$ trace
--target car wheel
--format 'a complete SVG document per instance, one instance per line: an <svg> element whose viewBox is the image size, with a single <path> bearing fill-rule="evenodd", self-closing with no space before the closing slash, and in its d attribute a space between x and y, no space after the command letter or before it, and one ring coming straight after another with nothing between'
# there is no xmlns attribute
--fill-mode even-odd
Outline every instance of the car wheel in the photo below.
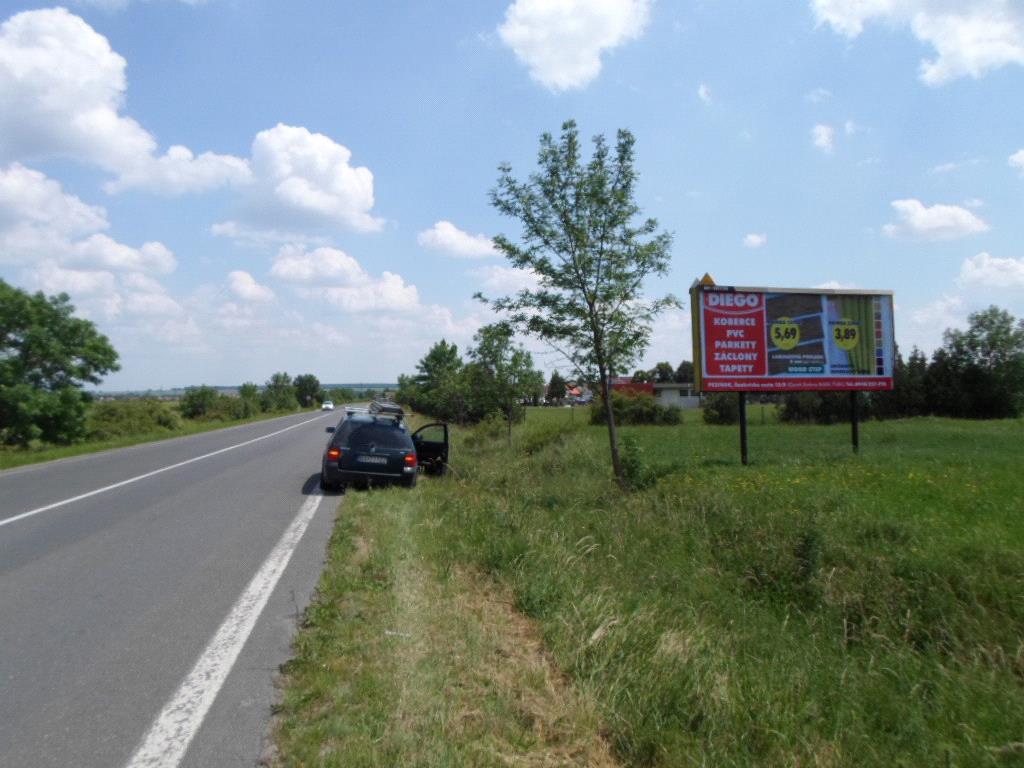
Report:
<svg viewBox="0 0 1024 768"><path fill-rule="evenodd" d="M322 490L328 490L329 486L326 481L325 476L322 471L319 478L319 488Z"/></svg>
<svg viewBox="0 0 1024 768"><path fill-rule="evenodd" d="M415 488L417 481L417 477L418 476L414 475L409 478L404 479L401 481L401 485L406 488Z"/></svg>

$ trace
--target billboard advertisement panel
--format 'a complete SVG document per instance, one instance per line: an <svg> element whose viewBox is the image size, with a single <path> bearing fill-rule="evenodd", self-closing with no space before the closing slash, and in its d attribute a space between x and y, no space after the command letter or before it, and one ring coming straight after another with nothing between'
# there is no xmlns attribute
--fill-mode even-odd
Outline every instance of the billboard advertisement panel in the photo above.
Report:
<svg viewBox="0 0 1024 768"><path fill-rule="evenodd" d="M774 392L813 390L888 390L893 388L894 335L892 293L887 291L751 288L696 283L691 290L696 384L701 391Z"/></svg>

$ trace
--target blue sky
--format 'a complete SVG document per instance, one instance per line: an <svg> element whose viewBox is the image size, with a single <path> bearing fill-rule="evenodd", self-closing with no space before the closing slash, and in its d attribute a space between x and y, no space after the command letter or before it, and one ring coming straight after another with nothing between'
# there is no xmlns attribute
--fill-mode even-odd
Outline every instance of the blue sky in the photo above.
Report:
<svg viewBox="0 0 1024 768"><path fill-rule="evenodd" d="M648 290L684 297L692 280L709 271L720 284L895 290L897 342L933 350L946 327L963 326L969 313L994 303L1024 317L1024 4L1016 0L795 0L791 2L627 0L536 0L418 3L113 0L72 2L64 8L4 0L0 9L0 277L22 288L69 292L77 308L113 340L123 364L103 388L123 389L266 380L274 371L312 372L325 381L388 381L407 371L442 336L466 348L478 326L493 319L472 293L498 294L530 283L493 252L488 238L518 231L487 204L499 163L508 160L521 178L534 169L539 135L575 118L585 137L626 127L636 135L640 205L675 236L672 273ZM691 348L688 311L663 316L642 364L687 359ZM558 358L531 344L546 371L560 365Z"/></svg>

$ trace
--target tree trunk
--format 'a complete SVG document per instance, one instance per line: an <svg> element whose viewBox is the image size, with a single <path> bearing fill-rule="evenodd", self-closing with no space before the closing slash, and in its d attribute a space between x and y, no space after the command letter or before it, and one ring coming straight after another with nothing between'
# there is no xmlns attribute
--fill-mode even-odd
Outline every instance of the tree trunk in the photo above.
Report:
<svg viewBox="0 0 1024 768"><path fill-rule="evenodd" d="M622 490L627 490L628 487L621 464L614 413L611 397L611 390L608 372L603 365L599 365L599 369L601 396L604 404L607 420L613 471L617 482Z"/></svg>
<svg viewBox="0 0 1024 768"><path fill-rule="evenodd" d="M509 408L507 411L507 430L508 446L511 450L512 444L512 429L513 409Z"/></svg>

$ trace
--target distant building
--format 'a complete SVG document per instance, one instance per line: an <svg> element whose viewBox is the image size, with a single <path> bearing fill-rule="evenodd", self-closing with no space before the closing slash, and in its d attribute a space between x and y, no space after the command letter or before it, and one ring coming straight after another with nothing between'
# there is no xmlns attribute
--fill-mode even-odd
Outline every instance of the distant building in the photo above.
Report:
<svg viewBox="0 0 1024 768"><path fill-rule="evenodd" d="M684 409L695 409L700 407L701 399L692 382L671 383L634 382L631 377L616 377L612 379L612 391L634 393L647 393L653 395L659 405L668 406L674 406Z"/></svg>
<svg viewBox="0 0 1024 768"><path fill-rule="evenodd" d="M611 378L611 387L613 391L636 393L642 393L655 394L654 384L649 382L634 382L632 378L627 376L620 376Z"/></svg>
<svg viewBox="0 0 1024 768"><path fill-rule="evenodd" d="M669 406L674 406L684 409L698 409L701 404L701 396L694 390L692 381L681 383L661 383L653 384L655 398L660 405Z"/></svg>

